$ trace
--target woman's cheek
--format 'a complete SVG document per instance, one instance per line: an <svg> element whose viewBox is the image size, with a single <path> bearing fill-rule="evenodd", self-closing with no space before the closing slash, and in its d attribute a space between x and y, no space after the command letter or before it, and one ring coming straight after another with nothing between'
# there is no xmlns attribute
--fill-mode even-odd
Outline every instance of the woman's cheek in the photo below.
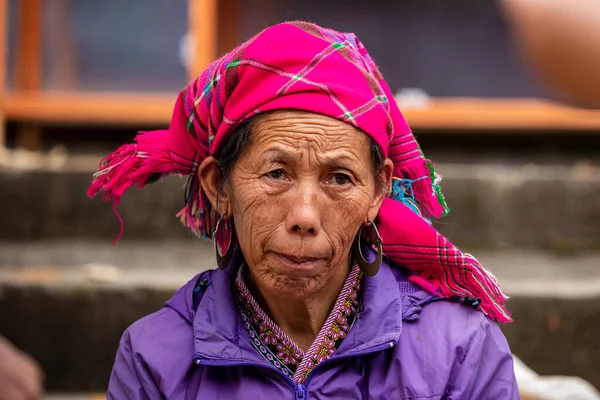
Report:
<svg viewBox="0 0 600 400"><path fill-rule="evenodd" d="M277 209L276 199L266 193L259 185L246 182L235 189L233 210L236 221L236 225L241 225L242 231L238 232L239 240L252 242L252 246L262 246L263 241L278 224L277 219L278 214ZM253 249L254 254L258 249Z"/></svg>
<svg viewBox="0 0 600 400"><path fill-rule="evenodd" d="M337 220L336 222L346 230L350 227L354 226L358 227L366 218L368 213L370 201L371 199L366 196L362 191L357 190L341 199L336 201L329 209L333 211L328 214Z"/></svg>
<svg viewBox="0 0 600 400"><path fill-rule="evenodd" d="M325 230L331 246L337 258L343 258L349 250L355 237L356 233L366 218L368 210L368 202L364 200L361 196L356 196L348 195L345 199L337 200L332 204L328 205L325 215Z"/></svg>

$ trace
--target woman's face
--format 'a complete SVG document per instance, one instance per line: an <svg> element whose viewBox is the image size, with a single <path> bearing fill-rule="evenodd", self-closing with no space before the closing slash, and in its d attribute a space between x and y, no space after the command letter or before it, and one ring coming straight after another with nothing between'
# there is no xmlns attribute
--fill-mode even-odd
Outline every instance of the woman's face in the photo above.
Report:
<svg viewBox="0 0 600 400"><path fill-rule="evenodd" d="M338 120L313 113L294 111L279 111L266 114L258 118L252 127L251 142L233 168L227 196L237 232L238 239L253 279L262 292L280 296L299 298L315 293L324 287L332 276L348 271L350 247L360 227L367 219L374 220L385 195L387 187L376 187L369 138L359 130ZM390 181L392 167L391 161L386 160L384 181Z"/></svg>

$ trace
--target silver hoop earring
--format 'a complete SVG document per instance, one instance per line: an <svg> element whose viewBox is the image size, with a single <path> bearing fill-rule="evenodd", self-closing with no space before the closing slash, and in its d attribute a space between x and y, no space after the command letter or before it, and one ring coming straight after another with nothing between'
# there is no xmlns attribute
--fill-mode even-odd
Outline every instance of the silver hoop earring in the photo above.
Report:
<svg viewBox="0 0 600 400"><path fill-rule="evenodd" d="M382 244L382 239L375 224L371 221L367 219L367 224L361 226L352 246L352 255L360 270L367 276L375 276L380 269L383 257ZM368 262L364 257L361 247L361 241L362 231L364 226L370 226L375 234L371 236L377 249L377 253L375 258L372 262Z"/></svg>
<svg viewBox="0 0 600 400"><path fill-rule="evenodd" d="M228 265L231 260L234 250L234 245L233 241L235 236L235 230L234 225L231 221L229 224L229 238L226 251L222 254L222 248L220 251L217 237L218 231L222 220L228 222L221 217L217 221L212 237L214 243L216 256L216 261L219 269L223 270L227 269Z"/></svg>

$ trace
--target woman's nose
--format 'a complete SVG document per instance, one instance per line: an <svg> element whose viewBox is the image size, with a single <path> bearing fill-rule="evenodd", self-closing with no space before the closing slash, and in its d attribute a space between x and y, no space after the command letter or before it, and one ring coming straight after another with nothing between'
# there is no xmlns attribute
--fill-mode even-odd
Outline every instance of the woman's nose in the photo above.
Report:
<svg viewBox="0 0 600 400"><path fill-rule="evenodd" d="M319 232L321 228L321 214L318 203L318 196L315 189L308 185L304 185L293 195L288 204L289 207L286 219L286 226L289 232L304 235L316 236Z"/></svg>

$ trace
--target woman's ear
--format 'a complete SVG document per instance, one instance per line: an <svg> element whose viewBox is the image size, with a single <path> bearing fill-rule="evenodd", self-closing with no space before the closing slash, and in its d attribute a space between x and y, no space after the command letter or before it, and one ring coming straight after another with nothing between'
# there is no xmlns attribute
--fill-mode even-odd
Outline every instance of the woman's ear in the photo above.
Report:
<svg viewBox="0 0 600 400"><path fill-rule="evenodd" d="M219 171L214 157L209 156L200 165L198 172L202 188L213 208L219 216L225 216L229 215L231 210L227 185L221 185Z"/></svg>
<svg viewBox="0 0 600 400"><path fill-rule="evenodd" d="M382 183L384 183L383 187L378 190L369 209L368 216L369 220L374 222L379 212L379 210L384 200L387 196L392 183L393 171L393 163L389 158L384 161L381 169L379 178Z"/></svg>

